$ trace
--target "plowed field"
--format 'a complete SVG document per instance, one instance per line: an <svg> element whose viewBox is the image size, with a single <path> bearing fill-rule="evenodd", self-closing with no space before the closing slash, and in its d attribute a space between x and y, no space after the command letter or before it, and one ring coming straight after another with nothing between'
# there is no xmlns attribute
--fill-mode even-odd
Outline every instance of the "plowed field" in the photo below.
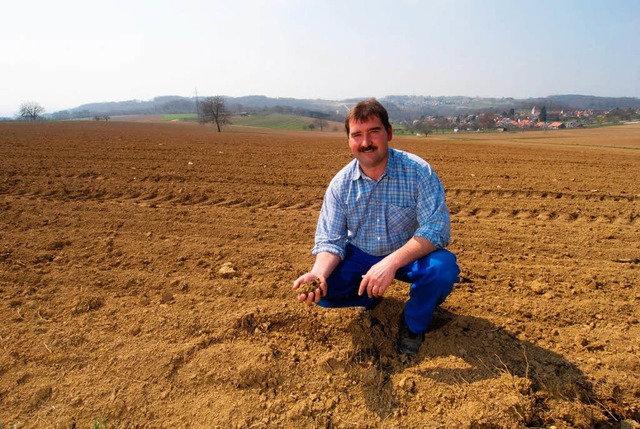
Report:
<svg viewBox="0 0 640 429"><path fill-rule="evenodd" d="M409 287L396 282L375 311L330 310L298 304L290 284L311 267L314 229L326 184L351 157L343 134L242 131L231 128L220 134L207 127L174 124L74 122L0 125L0 427L343 428L616 427L633 427L640 418L640 126L634 125L587 130L394 138L391 146L413 152L430 161L444 183L452 216L452 250L460 258L461 281L439 311L416 360L401 359L394 350L398 318Z"/></svg>

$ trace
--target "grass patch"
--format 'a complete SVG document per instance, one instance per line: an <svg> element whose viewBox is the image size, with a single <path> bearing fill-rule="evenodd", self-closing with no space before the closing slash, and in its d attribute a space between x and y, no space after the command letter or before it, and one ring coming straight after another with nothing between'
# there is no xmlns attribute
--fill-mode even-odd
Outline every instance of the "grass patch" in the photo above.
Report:
<svg viewBox="0 0 640 429"><path fill-rule="evenodd" d="M197 121L198 117L199 116L195 113L188 113L184 114L172 114L164 115L162 119L164 121L173 121L177 120L182 121Z"/></svg>
<svg viewBox="0 0 640 429"><path fill-rule="evenodd" d="M107 429L106 419L103 417L98 419L93 422L92 429Z"/></svg>
<svg viewBox="0 0 640 429"><path fill-rule="evenodd" d="M233 125L274 129L291 130L304 130L307 125L312 122L312 119L300 116L277 113L272 113L265 115L253 115L245 117L234 117L232 120Z"/></svg>

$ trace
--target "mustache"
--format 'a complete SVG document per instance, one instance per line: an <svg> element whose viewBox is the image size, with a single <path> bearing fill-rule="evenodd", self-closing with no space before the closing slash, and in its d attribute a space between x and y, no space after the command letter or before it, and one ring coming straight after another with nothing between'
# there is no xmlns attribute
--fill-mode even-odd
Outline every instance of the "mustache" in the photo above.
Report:
<svg viewBox="0 0 640 429"><path fill-rule="evenodd" d="M376 145L370 144L369 145L365 147L361 147L357 150L360 152L364 152L370 149L377 149Z"/></svg>

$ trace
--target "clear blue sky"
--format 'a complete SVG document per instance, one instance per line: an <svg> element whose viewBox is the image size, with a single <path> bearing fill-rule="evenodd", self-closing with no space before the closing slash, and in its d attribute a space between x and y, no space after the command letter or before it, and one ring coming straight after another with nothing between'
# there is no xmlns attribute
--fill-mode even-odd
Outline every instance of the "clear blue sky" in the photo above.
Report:
<svg viewBox="0 0 640 429"><path fill-rule="evenodd" d="M343 98L394 95L455 95L523 98L561 94L640 97L640 0L394 0L201 0L112 0L100 2L68 0L46 1L9 1L0 8L0 116L13 116L25 100L39 102L49 113L91 102L149 99L162 95L193 96L196 89L200 95L262 95L282 97L339 99Z"/></svg>

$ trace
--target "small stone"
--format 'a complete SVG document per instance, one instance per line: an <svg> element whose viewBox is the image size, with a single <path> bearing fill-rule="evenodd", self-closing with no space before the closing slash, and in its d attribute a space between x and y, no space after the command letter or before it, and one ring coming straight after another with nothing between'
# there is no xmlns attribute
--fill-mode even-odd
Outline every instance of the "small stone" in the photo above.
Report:
<svg viewBox="0 0 640 429"><path fill-rule="evenodd" d="M172 302L174 299L173 295L170 292L166 291L161 295L160 303L166 304Z"/></svg>
<svg viewBox="0 0 640 429"><path fill-rule="evenodd" d="M541 295L545 293L547 288L546 285L538 281L532 281L529 286L532 292L538 295Z"/></svg>
<svg viewBox="0 0 640 429"><path fill-rule="evenodd" d="M407 385L406 384L408 378L407 377L403 377L398 384L399 387L403 388Z"/></svg>
<svg viewBox="0 0 640 429"><path fill-rule="evenodd" d="M36 407L40 405L40 404L49 400L52 394L52 387L48 386L41 388L34 394L32 402L33 406Z"/></svg>
<svg viewBox="0 0 640 429"><path fill-rule="evenodd" d="M232 278L236 276L237 272L230 263L226 263L222 265L222 267L218 270L218 274L223 278Z"/></svg>
<svg viewBox="0 0 640 429"><path fill-rule="evenodd" d="M332 398L330 398L325 401L325 410L332 410L336 405L336 401Z"/></svg>

